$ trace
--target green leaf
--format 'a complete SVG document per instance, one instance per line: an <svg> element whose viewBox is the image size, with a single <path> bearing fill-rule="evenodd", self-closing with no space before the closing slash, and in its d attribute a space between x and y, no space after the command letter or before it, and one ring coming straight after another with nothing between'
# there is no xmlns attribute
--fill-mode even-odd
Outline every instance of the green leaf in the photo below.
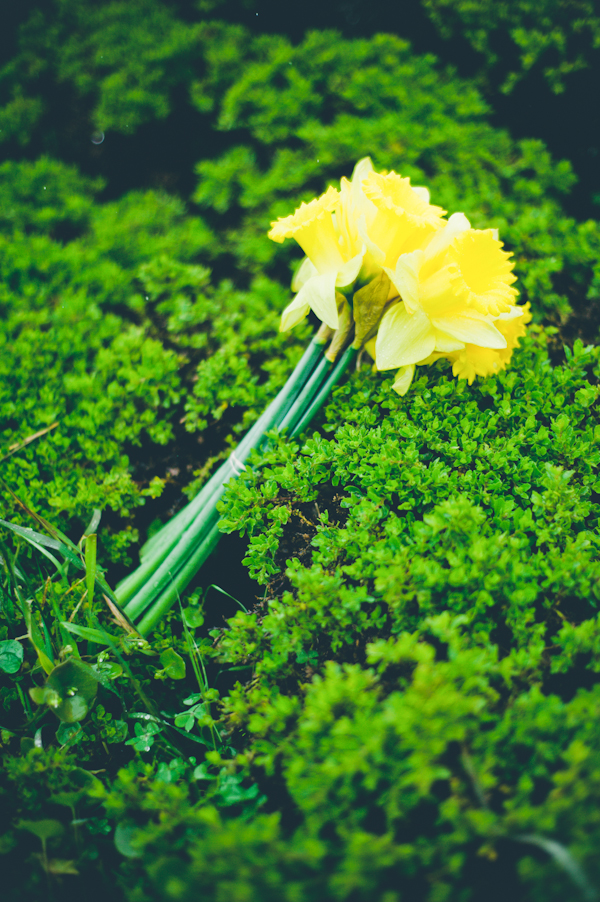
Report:
<svg viewBox="0 0 600 902"><path fill-rule="evenodd" d="M59 821L51 819L43 819L38 821L24 820L17 821L17 828L25 830L37 836L44 844L48 839L61 836L64 832L64 827Z"/></svg>
<svg viewBox="0 0 600 902"><path fill-rule="evenodd" d="M61 746L67 746L74 745L80 737L83 738L82 728L78 724L62 722L56 730L56 738Z"/></svg>
<svg viewBox="0 0 600 902"><path fill-rule="evenodd" d="M45 703L48 695L47 689L46 685L42 687L33 687L29 689L29 694L32 699L36 704L41 705ZM59 697L56 695L57 702Z"/></svg>
<svg viewBox="0 0 600 902"><path fill-rule="evenodd" d="M34 530L28 527L22 527L0 518L0 523L23 538L35 547L40 545L54 550L60 553L70 562L82 569L83 565L78 556L74 553L63 543L56 539L49 537Z"/></svg>
<svg viewBox="0 0 600 902"><path fill-rule="evenodd" d="M219 780L218 804L225 807L249 801L256 798L259 794L259 788L255 783L246 789L241 785L244 778L243 774L229 774L222 770Z"/></svg>
<svg viewBox="0 0 600 902"><path fill-rule="evenodd" d="M56 859L52 858L47 861L45 868L49 874L64 875L80 875L73 860Z"/></svg>
<svg viewBox="0 0 600 902"><path fill-rule="evenodd" d="M217 779L217 775L208 772L208 765L206 762L202 762L200 765L196 766L193 772L193 779L196 780L207 781L211 781Z"/></svg>
<svg viewBox="0 0 600 902"><path fill-rule="evenodd" d="M29 692L31 697L36 704L45 704L52 709L59 719L64 723L74 723L84 719L97 693L98 685L98 676L91 666L75 658L70 658L53 669L43 687L33 687Z"/></svg>
<svg viewBox="0 0 600 902"><path fill-rule="evenodd" d="M172 649L168 647L160 656L160 661L163 666L165 673L170 677L177 680L184 679L186 675L186 667L184 659L176 652Z"/></svg>
<svg viewBox="0 0 600 902"><path fill-rule="evenodd" d="M96 508L93 511L92 517L84 533L85 536L89 536L96 533L101 519L102 513L101 509Z"/></svg>
<svg viewBox="0 0 600 902"><path fill-rule="evenodd" d="M139 723L134 723L134 728L135 736L127 741L124 745L131 745L138 751L146 752L150 750L155 741L155 736L162 731L162 727L155 722L149 721L144 727Z"/></svg>
<svg viewBox="0 0 600 902"><path fill-rule="evenodd" d="M117 642L116 637L112 637L105 632L94 628L80 626L69 622L62 622L61 625L71 633L81 638L95 643L101 645L110 646L112 641Z"/></svg>
<svg viewBox="0 0 600 902"><path fill-rule="evenodd" d="M118 662L105 661L107 662L100 662L93 666L98 675L98 677L104 685L106 681L111 681L116 679L123 674L123 668Z"/></svg>
<svg viewBox="0 0 600 902"><path fill-rule="evenodd" d="M84 794L81 790L70 792L66 791L55 793L49 796L49 802L65 807L72 808L80 801Z"/></svg>
<svg viewBox="0 0 600 902"><path fill-rule="evenodd" d="M60 705L56 708L55 712L62 722L67 723L75 723L84 719L89 711L89 706L85 699L78 695L75 695L71 698L63 699Z"/></svg>
<svg viewBox="0 0 600 902"><path fill-rule="evenodd" d="M183 615L186 625L191 629L195 629L203 625L204 621L204 616L200 608L189 606L183 609Z"/></svg>
<svg viewBox="0 0 600 902"><path fill-rule="evenodd" d="M142 857L142 851L136 845L134 841L135 834L139 831L135 825L130 825L119 823L115 830L114 840L115 846L118 852L125 857L134 859Z"/></svg>
<svg viewBox="0 0 600 902"><path fill-rule="evenodd" d="M0 671L10 674L15 673L19 670L23 660L24 655L24 651L21 643L15 640L4 640L0 642Z"/></svg>

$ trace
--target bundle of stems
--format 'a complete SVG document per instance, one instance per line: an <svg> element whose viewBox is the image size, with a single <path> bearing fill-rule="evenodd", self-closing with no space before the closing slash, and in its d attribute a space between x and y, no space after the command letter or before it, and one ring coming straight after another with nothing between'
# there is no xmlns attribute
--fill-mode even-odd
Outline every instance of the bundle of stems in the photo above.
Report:
<svg viewBox="0 0 600 902"><path fill-rule="evenodd" d="M333 362L323 354L326 340L317 332L286 383L255 424L246 434L235 450L213 475L195 498L148 540L141 551L139 567L121 582L116 591L116 595L125 612L142 635L149 633L174 604L214 549L219 539L217 503L222 497L229 481L243 472L250 452L261 447L269 430L277 429L293 438L306 429L356 355L356 350L349 347Z"/></svg>

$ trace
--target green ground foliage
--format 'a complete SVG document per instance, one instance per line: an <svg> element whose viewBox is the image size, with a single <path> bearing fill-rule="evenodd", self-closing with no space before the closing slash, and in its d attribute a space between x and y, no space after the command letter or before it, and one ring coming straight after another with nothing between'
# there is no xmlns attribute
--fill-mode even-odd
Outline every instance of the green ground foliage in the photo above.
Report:
<svg viewBox="0 0 600 902"><path fill-rule="evenodd" d="M272 446L223 502L223 528L250 534L246 565L264 589L220 629L206 621L198 593L184 604L185 630L175 616L146 645L127 635L82 596L82 581L67 589L56 579L30 591L41 645L46 621L50 651L78 640L82 660L96 673L97 693L87 718L58 722L39 691L29 703L25 692L44 678L32 652L7 667L4 721L15 725L2 733L7 750L2 778L5 819L2 847L15 863L36 854L39 865L13 892L41 892L44 864L59 899L69 879L117 881L127 899L422 899L505 898L508 891L523 899L580 898L572 879L543 849L571 851L580 880L597 885L599 739L597 734L600 571L598 552L598 349L578 343L563 365L550 365L545 332L534 329L509 371L470 388L441 365L424 372L403 400L390 392L391 379L362 370L336 391L323 417L323 429L298 444L273 435ZM19 692L34 710L31 723L20 729ZM86 692L79 676L68 674L77 696ZM68 621L76 606L82 615L75 633ZM40 849L40 830L48 832L48 850ZM13 755L19 735L23 754Z"/></svg>
<svg viewBox="0 0 600 902"><path fill-rule="evenodd" d="M504 71L505 80L499 89L508 94L531 69L539 69L553 91L558 94L564 92L566 77L576 71L590 68L597 59L600 42L600 19L597 6L589 0L569 0L565 2L520 0L505 4L467 0L424 0L424 4L436 25L446 38L458 31L485 59L486 68Z"/></svg>
<svg viewBox="0 0 600 902"><path fill-rule="evenodd" d="M2 886L7 900L117 897L126 900L365 900L591 899L599 885L597 685L599 634L597 349L600 278L600 226L565 214L574 172L534 138L518 141L490 124L491 111L474 86L392 34L354 41L316 30L297 43L151 0L136 4L63 1L33 9L0 76L0 195L0 391L2 519L43 532L62 530L48 542L3 528L0 597L0 852L11 865ZM268 222L341 178L366 154L431 189L433 202L468 214L474 226L496 226L515 256L522 301L530 301L535 323L509 371L468 387L440 364L422 372L404 400L390 391L391 380L364 367L341 386L311 433L296 443L279 436L222 504L223 529L246 536L248 581L237 603L203 581L145 643L113 614L105 592L137 559L138 544L190 496L282 385L312 332L310 323L288 336L276 332L299 251L267 241ZM228 560L221 556L215 581L227 587Z"/></svg>

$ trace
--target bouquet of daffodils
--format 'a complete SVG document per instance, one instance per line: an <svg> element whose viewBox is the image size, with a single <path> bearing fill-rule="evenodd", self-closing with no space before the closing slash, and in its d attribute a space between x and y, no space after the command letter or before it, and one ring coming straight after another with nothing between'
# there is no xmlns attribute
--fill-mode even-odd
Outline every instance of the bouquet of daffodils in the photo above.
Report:
<svg viewBox="0 0 600 902"><path fill-rule="evenodd" d="M291 329L312 310L323 323L281 391L196 498L149 540L142 550L140 566L117 588L117 597L142 634L151 630L172 606L214 548L219 538L217 505L229 480L243 471L249 452L260 447L268 430L276 428L294 437L306 428L359 352L368 354L377 370L397 370L392 388L402 396L409 390L416 368L446 357L452 364L453 375L472 383L475 377L500 372L508 363L530 317L527 306L517 306L512 263L495 230L473 230L463 212L445 218L445 210L431 204L428 190L393 172L376 173L368 157L358 162L350 181L342 177L340 191L330 186L324 194L274 222L268 236L278 243L293 237L306 254L291 284L296 296L282 313L281 332Z"/></svg>

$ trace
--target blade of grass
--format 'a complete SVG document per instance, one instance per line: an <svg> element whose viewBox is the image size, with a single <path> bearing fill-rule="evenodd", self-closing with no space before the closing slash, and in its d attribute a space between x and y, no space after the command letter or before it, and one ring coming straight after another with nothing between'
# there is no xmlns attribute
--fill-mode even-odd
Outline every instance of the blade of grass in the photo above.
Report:
<svg viewBox="0 0 600 902"><path fill-rule="evenodd" d="M73 563L78 569L85 569L87 574L88 566L82 562L79 556L77 547L67 539L68 545L58 539L44 535L28 527L22 527L5 520L0 519L0 523L23 538L30 544L52 561L60 574L66 576L61 566L52 555L43 549L50 548L61 553L69 563ZM123 612L114 593L107 583L94 557L94 565L91 569L94 574L94 579L103 593L107 595L123 616ZM95 535L91 545L98 543ZM95 553L92 549L90 555ZM91 557L89 562L91 567Z"/></svg>
<svg viewBox="0 0 600 902"><path fill-rule="evenodd" d="M203 697L209 685L203 658L194 637L189 629L184 616L180 598L178 594L177 598L187 647L190 658L198 684L199 689ZM221 736L216 726L212 725L210 727L213 740L213 746L216 751L218 739L219 745L222 741Z"/></svg>
<svg viewBox="0 0 600 902"><path fill-rule="evenodd" d="M214 589L220 593L234 601L245 613L249 613L247 608L237 599L229 593L224 590L220 587L215 584L212 584L207 587L206 592L207 594L210 589Z"/></svg>
<svg viewBox="0 0 600 902"><path fill-rule="evenodd" d="M62 648L69 646L72 650L72 652L75 657L80 658L80 654L76 643L72 643L70 640L69 634L64 625L64 616L56 599L52 595L50 601L53 612L56 626L60 639ZM48 582L51 580L48 577Z"/></svg>
<svg viewBox="0 0 600 902"><path fill-rule="evenodd" d="M100 523L102 512L100 509L94 509L90 522L85 530L83 535L86 536L97 533L98 527Z"/></svg>
<svg viewBox="0 0 600 902"><path fill-rule="evenodd" d="M0 476L0 481L17 504L44 529L54 538L58 540L67 546L76 557L78 550L68 537L38 514L27 506L14 492Z"/></svg>
<svg viewBox="0 0 600 902"><path fill-rule="evenodd" d="M45 672L49 675L55 667L54 662L52 657L48 655L44 647L44 640L34 619L30 603L25 601L24 610L28 636L36 652L39 662Z"/></svg>
<svg viewBox="0 0 600 902"><path fill-rule="evenodd" d="M50 627L46 621L46 617L44 611L36 599L32 599L32 612L34 607L35 607L39 616L41 627L41 633L44 645L44 649L48 657L53 660L55 656L52 641L52 637Z"/></svg>
<svg viewBox="0 0 600 902"><path fill-rule="evenodd" d="M116 622L123 630L131 635L139 636L139 634L131 621L124 614L118 606L104 593L103 597Z"/></svg>
<svg viewBox="0 0 600 902"><path fill-rule="evenodd" d="M56 563L56 560L42 550L41 545L45 548L50 548L61 553L66 559L80 567L81 563L77 554L72 552L69 547L57 539L49 537L28 527L23 527L0 518L0 523L21 537L48 556ZM57 566L60 573L60 568L57 563Z"/></svg>
<svg viewBox="0 0 600 902"><path fill-rule="evenodd" d="M96 582L97 537L96 534L85 535L85 558L86 584L88 596L88 604L91 606L93 602L94 590Z"/></svg>
<svg viewBox="0 0 600 902"><path fill-rule="evenodd" d="M100 630L93 628L80 626L76 624L66 621L62 621L60 625L70 633L90 642L102 645L111 646L111 638L114 640L116 637L110 637L104 630Z"/></svg>
<svg viewBox="0 0 600 902"><path fill-rule="evenodd" d="M54 667L52 656L48 656L44 647L44 640L33 618L31 603L26 600L22 595L15 571L15 566L12 556L3 546L4 562L8 572L11 586L24 618L27 631L27 635L35 650L41 665L46 673L50 673Z"/></svg>
<svg viewBox="0 0 600 902"><path fill-rule="evenodd" d="M2 462L38 438L48 433L59 425L58 421L49 426L31 435L25 439L10 446L7 454L0 458L0 462Z"/></svg>
<svg viewBox="0 0 600 902"><path fill-rule="evenodd" d="M592 886L580 865L568 849L559 842L537 834L529 834L512 837L515 841L536 846L544 850L571 879L580 891L583 898L587 902L598 902L600 897L598 891Z"/></svg>

